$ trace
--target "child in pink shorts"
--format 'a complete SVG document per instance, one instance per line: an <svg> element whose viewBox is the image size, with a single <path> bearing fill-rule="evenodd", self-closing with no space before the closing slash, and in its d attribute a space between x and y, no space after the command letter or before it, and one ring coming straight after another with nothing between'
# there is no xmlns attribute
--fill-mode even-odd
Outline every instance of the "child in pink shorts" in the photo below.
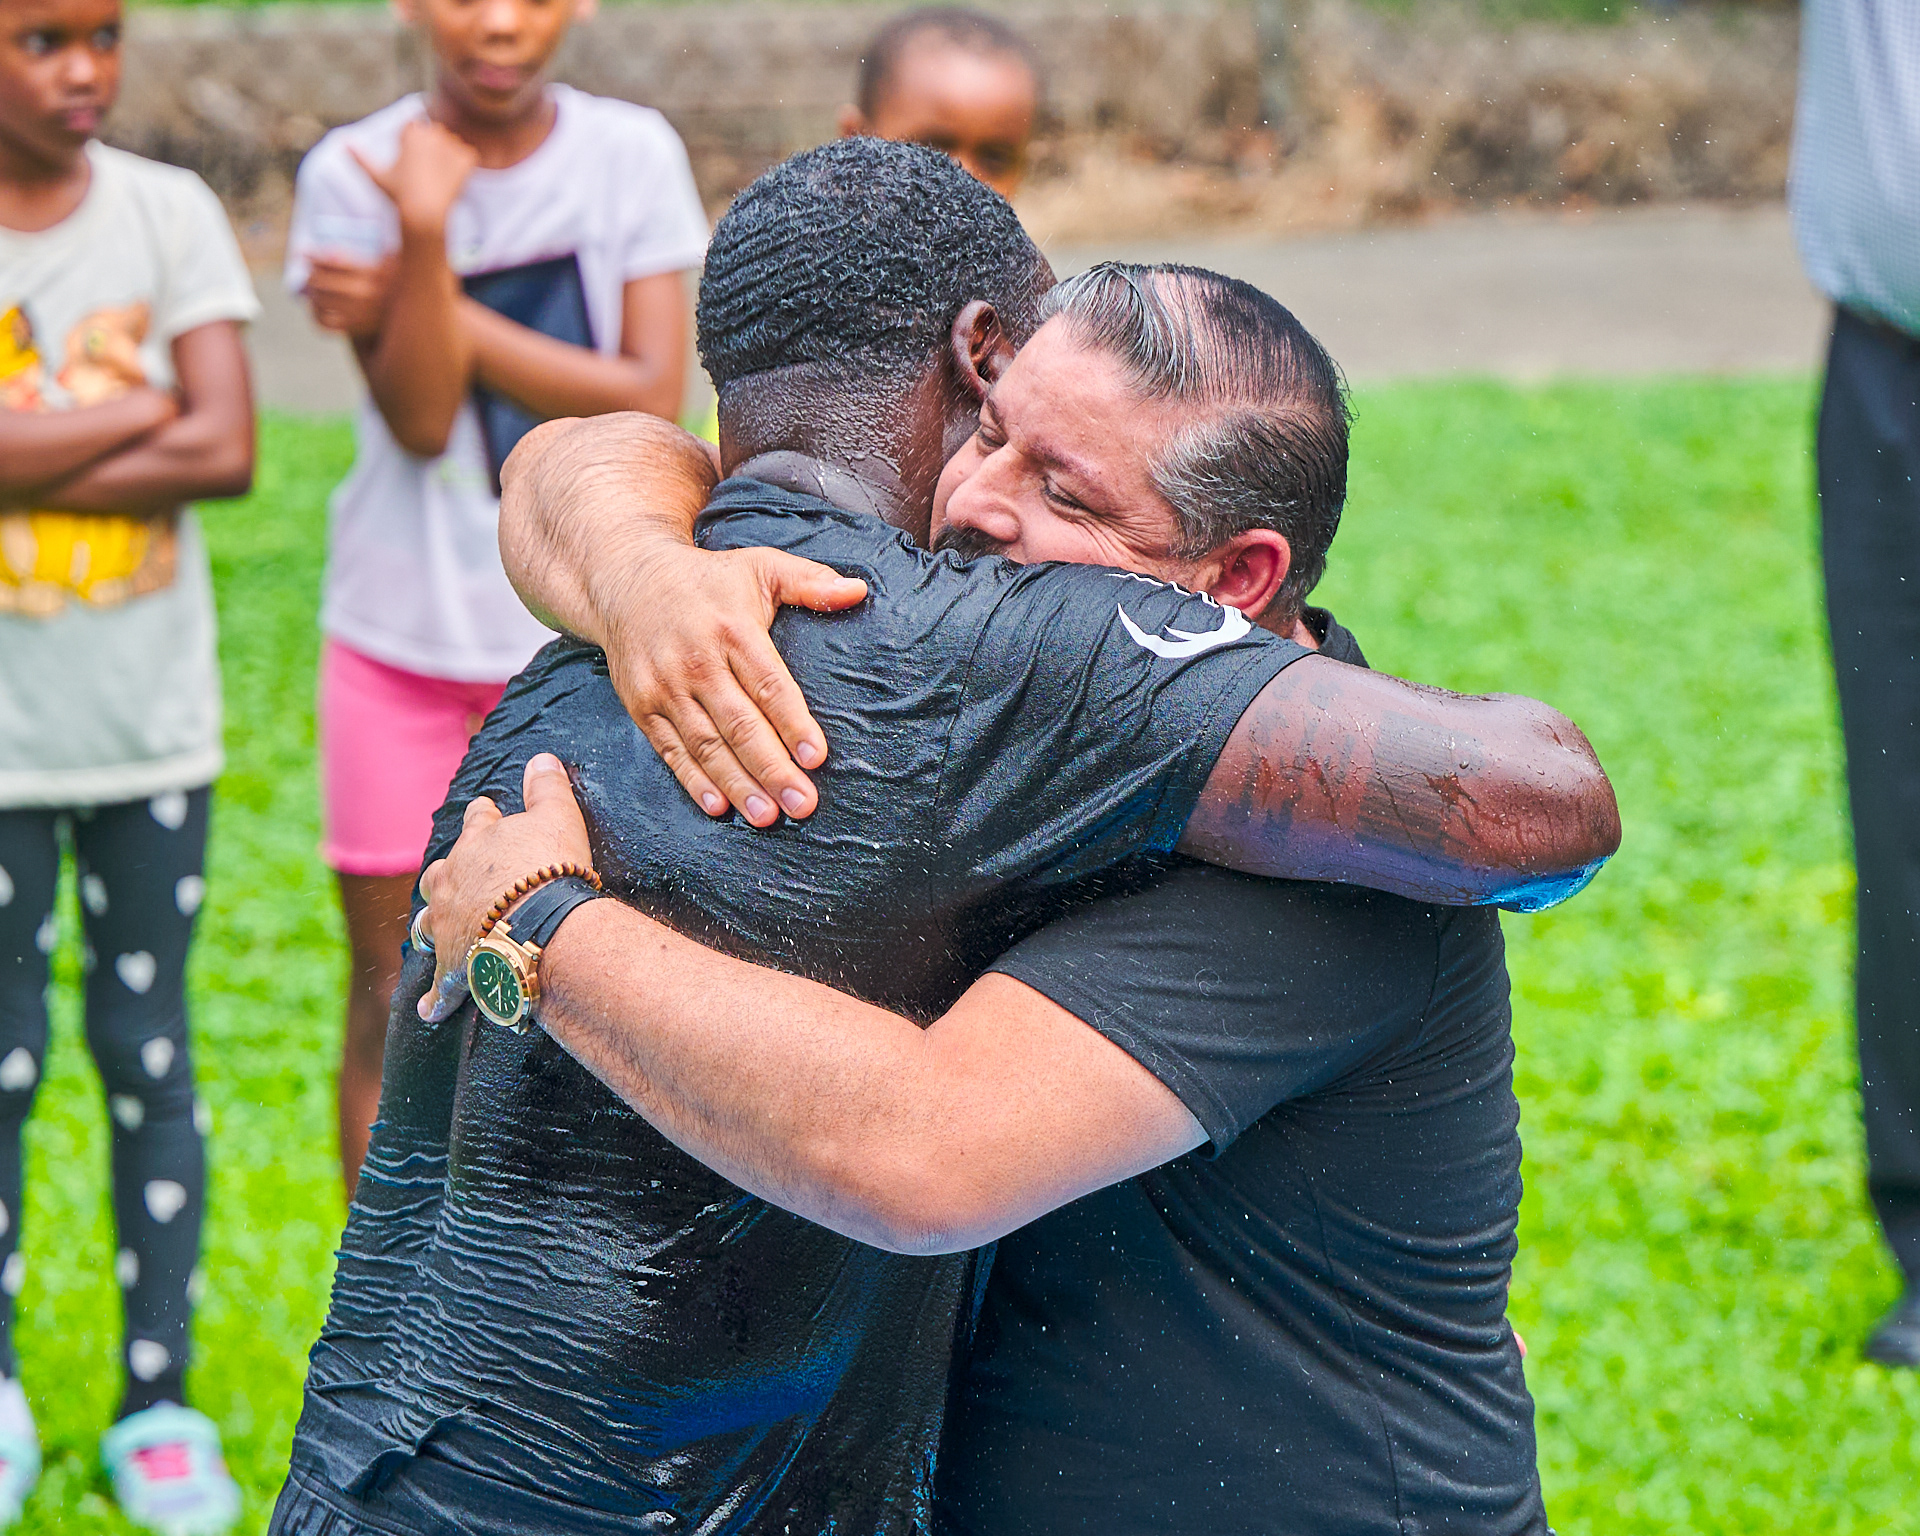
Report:
<svg viewBox="0 0 1920 1536"><path fill-rule="evenodd" d="M482 8L450 0L403 0L401 11L422 28L436 63L434 86L323 138L300 167L286 281L307 299L318 324L350 337L370 393L359 414L357 463L332 500L319 701L325 856L339 877L352 961L339 1101L342 1172L351 1193L378 1105L385 1030L409 905L432 819L469 740L506 685L550 635L516 599L497 549L498 468L515 441L539 419L633 409L676 417L689 358L685 271L700 264L708 230L682 143L659 113L549 83L545 72L571 21L590 12L592 0L499 0Z"/></svg>

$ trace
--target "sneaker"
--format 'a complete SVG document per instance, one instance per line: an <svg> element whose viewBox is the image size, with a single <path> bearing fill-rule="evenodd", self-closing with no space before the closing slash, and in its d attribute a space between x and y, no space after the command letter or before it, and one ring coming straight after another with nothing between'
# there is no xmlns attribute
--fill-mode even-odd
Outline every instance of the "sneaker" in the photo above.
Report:
<svg viewBox="0 0 1920 1536"><path fill-rule="evenodd" d="M167 1536L217 1536L238 1521L241 1503L239 1489L227 1471L216 1426L203 1414L168 1401L125 1417L102 1436L101 1452L122 1510L135 1524Z"/></svg>
<svg viewBox="0 0 1920 1536"><path fill-rule="evenodd" d="M0 1378L0 1528L12 1525L20 1518L25 1500L36 1485L41 1468L41 1453L33 1420L23 1390L16 1379Z"/></svg>

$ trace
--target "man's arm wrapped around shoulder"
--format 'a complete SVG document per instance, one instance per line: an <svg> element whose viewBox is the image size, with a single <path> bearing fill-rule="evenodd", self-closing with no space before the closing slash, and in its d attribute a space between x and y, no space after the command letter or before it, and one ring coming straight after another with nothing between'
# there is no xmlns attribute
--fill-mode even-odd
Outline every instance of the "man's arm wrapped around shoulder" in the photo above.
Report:
<svg viewBox="0 0 1920 1536"><path fill-rule="evenodd" d="M642 731L697 804L716 817L736 806L755 826L813 813L818 797L805 771L826 761L827 741L767 632L782 605L834 613L865 599L866 583L780 550L757 549L704 553L693 545L693 526L719 478L712 447L669 423L637 413L547 422L524 437L503 466L500 541L504 568L526 606L545 623L606 649L613 685Z"/></svg>
<svg viewBox="0 0 1920 1536"><path fill-rule="evenodd" d="M1561 902L1585 886L1619 846L1621 830L1613 788L1586 737L1572 721L1541 702L1515 694L1461 696L1320 657L1307 657L1278 675L1242 715L1217 762L1179 846L1184 854L1247 873L1363 885L1430 902L1539 910Z"/></svg>
<svg viewBox="0 0 1920 1536"><path fill-rule="evenodd" d="M1347 881L1430 901L1537 909L1577 892L1619 845L1620 825L1613 790L1583 732L1549 705L1515 695L1460 696L1311 656L1279 673L1247 710L1227 741L1180 846L1191 855L1255 874ZM865 587L779 550L704 552L691 545L690 528L711 483L705 448L665 424L638 417L549 424L523 441L503 471L502 550L509 574L534 611L606 648L616 691L682 785L710 815L737 805L754 825L811 814L818 797L802 769L824 760L827 744L766 632L783 601L831 612L859 601Z"/></svg>

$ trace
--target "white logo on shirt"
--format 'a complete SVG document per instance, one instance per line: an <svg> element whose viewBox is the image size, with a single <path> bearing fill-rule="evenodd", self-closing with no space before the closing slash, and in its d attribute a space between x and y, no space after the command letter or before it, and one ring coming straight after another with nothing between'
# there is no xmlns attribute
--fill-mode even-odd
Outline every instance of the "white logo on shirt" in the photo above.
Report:
<svg viewBox="0 0 1920 1536"><path fill-rule="evenodd" d="M1203 601L1222 610L1222 622L1216 630L1196 634L1166 625L1163 635L1149 635L1133 621L1122 605L1116 605L1120 620L1130 636L1140 647L1164 659L1181 659L1193 657L1215 648L1233 643L1245 637L1253 629L1250 620L1239 610L1222 606L1205 594L1196 594ZM1135 580L1149 580L1134 575Z"/></svg>

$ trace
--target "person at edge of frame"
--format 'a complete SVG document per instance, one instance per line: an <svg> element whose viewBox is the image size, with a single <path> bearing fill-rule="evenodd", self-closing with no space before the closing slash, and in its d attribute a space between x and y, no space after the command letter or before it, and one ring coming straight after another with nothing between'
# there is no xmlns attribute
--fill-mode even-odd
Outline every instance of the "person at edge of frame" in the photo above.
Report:
<svg viewBox="0 0 1920 1536"><path fill-rule="evenodd" d="M1892 1367L1920 1368L1920 644L1920 252L1920 28L1920 10L1895 0L1807 0L1803 11L1799 85L1789 187L1792 224L1808 275L1836 305L1815 443L1827 611L1844 737L1858 879L1857 1031L1869 1198L1901 1277L1902 1291L1863 1345L1867 1358Z"/></svg>
<svg viewBox="0 0 1920 1536"><path fill-rule="evenodd" d="M87 1042L108 1097L116 1277L123 1296L122 1396L99 1450L122 1513L139 1527L225 1530L241 1513L216 1424L188 1403L186 1386L205 1201L208 1111L197 1095L184 977L201 903L212 784L222 768L222 713L211 568L192 502L244 495L253 479L255 417L242 332L259 305L222 206L197 175L101 144L95 134L120 91L121 0L0 0L0 1373L0 1527L17 1521L41 1471L41 1451L14 1350L15 1304L24 1280L22 1131L44 1072L50 1035L47 1000L61 864L71 856L80 898Z"/></svg>
<svg viewBox="0 0 1920 1536"><path fill-rule="evenodd" d="M836 122L842 137L867 136L924 144L948 154L973 174L1009 200L1023 181L1039 98L1039 78L1024 41L1000 18L963 8L930 7L906 11L880 28L862 53L855 100L840 107Z"/></svg>

